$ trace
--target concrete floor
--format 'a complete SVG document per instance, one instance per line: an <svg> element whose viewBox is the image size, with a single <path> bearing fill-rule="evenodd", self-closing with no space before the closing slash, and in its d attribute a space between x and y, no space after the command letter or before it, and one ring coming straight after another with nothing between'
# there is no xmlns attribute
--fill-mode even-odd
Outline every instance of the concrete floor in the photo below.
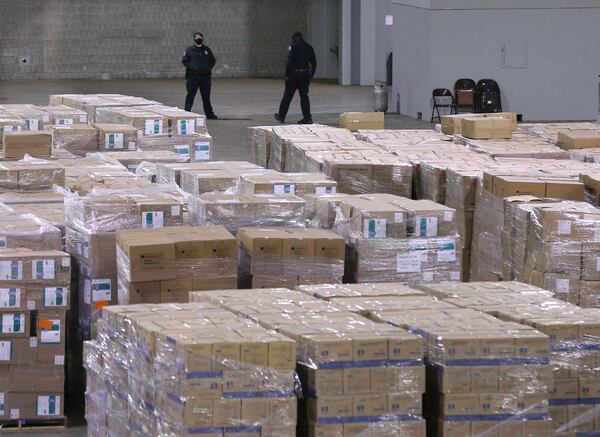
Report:
<svg viewBox="0 0 600 437"><path fill-rule="evenodd" d="M282 80L262 79L213 79L212 102L215 111L221 119L214 121L208 121L208 128L214 139L214 159L223 160L247 160L246 128L250 126L277 124L273 119L273 113L277 111L284 85ZM24 81L0 82L0 104L17 103L26 103L47 105L49 94L73 94L116 93L139 96L158 101L170 106L182 107L185 99L185 87L183 79L80 81L76 80L54 81ZM310 92L313 120L318 123L337 125L339 113L347 111L372 111L372 87L344 86L323 82L314 82L311 86ZM65 430L55 431L13 432L21 436L71 436L86 436L86 429L82 422L82 412L76 410L69 415L71 427ZM386 116L386 128L429 129L433 126L428 122L391 114ZM301 118L298 95L296 95L287 118L291 123ZM201 100L198 94L194 110L201 113Z"/></svg>

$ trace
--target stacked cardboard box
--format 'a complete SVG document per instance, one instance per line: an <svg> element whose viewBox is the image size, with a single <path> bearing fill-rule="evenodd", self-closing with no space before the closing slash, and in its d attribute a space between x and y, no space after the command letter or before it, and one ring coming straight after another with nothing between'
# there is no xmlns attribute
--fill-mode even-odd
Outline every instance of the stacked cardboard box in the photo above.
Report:
<svg viewBox="0 0 600 437"><path fill-rule="evenodd" d="M460 240L456 232L455 212L450 208L424 200L416 201L392 195L381 194L352 196L349 200L341 200L334 227L335 232L347 238L348 252L346 279L355 282L396 282L419 283L425 281L460 280Z"/></svg>
<svg viewBox="0 0 600 437"><path fill-rule="evenodd" d="M65 351L67 313L70 303L70 287L71 272L69 255L62 251L17 249L0 250L0 316L1 320L0 339L0 360L2 364L2 379L0 383L0 396L2 400L2 421L54 421L64 425L64 411Z"/></svg>
<svg viewBox="0 0 600 437"><path fill-rule="evenodd" d="M218 170L226 170L235 169L240 171L245 170L258 170L262 168L247 161L212 161L210 162L194 162L183 164L164 164L158 163L157 166L158 174L157 179L159 183L166 184L170 184L174 183L181 186L181 177L182 171L191 170L205 171ZM187 187L188 192L194 193L196 189L196 184ZM190 180L188 179L186 184L190 185Z"/></svg>
<svg viewBox="0 0 600 437"><path fill-rule="evenodd" d="M89 154L86 156L89 158L110 161L115 161L127 168L130 172L135 173L142 163L146 163L148 165L153 165L157 163L186 163L190 160L187 156L168 151L124 151L122 152L104 152ZM157 171L152 168L153 173Z"/></svg>
<svg viewBox="0 0 600 437"><path fill-rule="evenodd" d="M379 146L358 140L336 140L334 141L316 141L312 142L302 141L291 141L287 144L285 158L285 172L298 172L307 171L307 156L314 156L332 154L350 154L359 152L374 153L383 153Z"/></svg>
<svg viewBox="0 0 600 437"><path fill-rule="evenodd" d="M7 105L0 105L0 111L13 115L25 122L27 131L35 131L44 130L50 123L50 119L49 114L33 105L27 104L9 104Z"/></svg>
<svg viewBox="0 0 600 437"><path fill-rule="evenodd" d="M79 289L79 318L80 332L83 338L94 337L95 322L100 315L100 311L104 305L117 303L117 286L116 231L123 229L152 229L167 226L179 226L183 224L182 211L182 203L168 194L154 188L150 191L141 190L129 190L125 193L117 191L98 194L89 194L85 196L72 195L65 198L66 230L66 247L77 263L76 275Z"/></svg>
<svg viewBox="0 0 600 437"><path fill-rule="evenodd" d="M337 209L342 201L352 197L351 195L343 194L327 194L323 195L319 194L305 195L304 199L306 203L305 210L305 217L307 226L315 228L332 229L335 223Z"/></svg>
<svg viewBox="0 0 600 437"><path fill-rule="evenodd" d="M269 158L269 168L279 171L286 171L286 164L285 160L287 147L290 142L310 142L323 141L330 142L338 140L353 140L354 138L350 131L344 129L334 128L329 126L314 124L316 125L298 126L280 126L272 128L271 146Z"/></svg>
<svg viewBox="0 0 600 437"><path fill-rule="evenodd" d="M63 105L82 110L86 112L88 116L88 121L92 122L96 122L96 113L98 109L105 107L140 106L159 104L156 102L139 97L125 96L118 94L89 94L85 95L79 94L64 94L62 95L50 95L49 99L50 105Z"/></svg>
<svg viewBox="0 0 600 437"><path fill-rule="evenodd" d="M25 214L30 214L49 223L60 231L61 235L61 243L57 250L64 250L65 226L65 222L64 207L62 199L57 202L25 203L13 204L9 206L11 210L20 215Z"/></svg>
<svg viewBox="0 0 600 437"><path fill-rule="evenodd" d="M54 186L65 187L65 170L59 163L38 159L27 158L22 160L10 162L6 161L0 163L0 191L37 191L50 190Z"/></svg>
<svg viewBox="0 0 600 437"><path fill-rule="evenodd" d="M165 106L166 105L150 105L142 107L141 109L149 110L165 117L167 125L167 133L173 136L175 135L184 136L195 133L202 134L206 134L206 116L182 110L178 108Z"/></svg>
<svg viewBox="0 0 600 437"><path fill-rule="evenodd" d="M347 112L340 114L339 119L341 128L349 129L351 131L358 131L362 129L375 130L384 129L385 119L385 114L382 112L372 112L368 113L354 112Z"/></svg>
<svg viewBox="0 0 600 437"><path fill-rule="evenodd" d="M144 108L144 106L136 107L118 106L120 107L105 107L97 108L95 122L106 124L126 124L134 127L140 132L142 136L147 136L167 134L168 130L167 117Z"/></svg>
<svg viewBox="0 0 600 437"><path fill-rule="evenodd" d="M38 132L22 131L16 132L5 132L3 136L3 157L9 159L21 159L26 155L34 157L47 157L51 156L52 142L52 138L50 133L44 131Z"/></svg>
<svg viewBox="0 0 600 437"><path fill-rule="evenodd" d="M138 146L138 130L132 126L121 124L110 124L94 123L93 126L98 130L99 138L99 145L98 149L101 151L114 151L137 150Z"/></svg>
<svg viewBox="0 0 600 437"><path fill-rule="evenodd" d="M533 136L519 131L513 134L512 139L470 139L463 136L457 135L454 138L457 143L462 144L480 153L483 153L495 158L499 157L522 158L553 159L569 159L569 153L541 138Z"/></svg>
<svg viewBox="0 0 600 437"><path fill-rule="evenodd" d="M76 124L51 126L50 131L52 135L52 145L53 149L64 149L78 156L84 156L90 152L97 152L99 147L99 135L98 131L94 126L86 124L74 123Z"/></svg>
<svg viewBox="0 0 600 437"><path fill-rule="evenodd" d="M44 118L44 123L56 126L65 126L83 123L83 124L88 123L88 117L86 112L60 104L55 104L57 105L41 106L36 107L48 114L49 118L48 122Z"/></svg>
<svg viewBox="0 0 600 437"><path fill-rule="evenodd" d="M465 125L464 120L475 121L491 117L496 118L500 117L510 122L510 131L516 131L518 127L517 122L517 114L512 112L503 112L505 113L482 114L473 114L469 113L441 116L441 129L444 134L449 135L462 135L462 130Z"/></svg>
<svg viewBox="0 0 600 437"><path fill-rule="evenodd" d="M211 136L206 133L202 134L191 132L185 135L173 134L154 135L141 137L139 148L145 151L170 151L189 158L193 162L203 162L208 161L212 158L213 144L213 140Z"/></svg>
<svg viewBox="0 0 600 437"><path fill-rule="evenodd" d="M552 420L552 435L566 437L596 434L600 429L598 422L598 388L599 381L597 360L600 344L598 340L599 320L599 309L584 309L552 297L552 293L529 285L516 282L496 282L463 284L459 287L449 284L428 285L425 290L455 305L476 309L490 314L500 319L531 326L550 337L550 364L553 371L553 384L550 392L549 409Z"/></svg>
<svg viewBox="0 0 600 437"><path fill-rule="evenodd" d="M341 283L344 272L345 240L332 232L318 229L292 228L267 228L249 227L238 229L237 236L239 243L239 288L246 288L293 287L302 284L329 283Z"/></svg>
<svg viewBox="0 0 600 437"><path fill-rule="evenodd" d="M598 130L598 124L589 122L577 122L573 123L526 123L518 125L521 130L531 135L537 136L555 144L558 143L559 132L566 132L580 130Z"/></svg>
<svg viewBox="0 0 600 437"><path fill-rule="evenodd" d="M223 226L190 227L186 226L177 226L154 229L139 229L119 230L116 234L116 248L118 288L118 304L188 302L188 293L193 290L201 290L237 287L237 241Z"/></svg>
<svg viewBox="0 0 600 437"><path fill-rule="evenodd" d="M269 168L269 163L272 135L272 130L274 126L261 126L257 127L249 127L247 131L247 140L249 151L250 161L264 168Z"/></svg>
<svg viewBox="0 0 600 437"><path fill-rule="evenodd" d="M263 172L245 173L240 175L238 185L238 192L241 194L270 194L283 195L287 194L296 195L301 197L310 194L334 194L337 190L337 183L333 180L321 173L281 173L271 170L267 170Z"/></svg>
<svg viewBox="0 0 600 437"><path fill-rule="evenodd" d="M316 298L325 300L334 303L338 305L344 302L354 302L350 299L356 298L373 298L407 296L415 296L424 295L424 292L411 288L405 284L401 283L363 283L359 284L331 284L303 285L295 287L296 290L301 291ZM357 299L356 302L361 300Z"/></svg>
<svg viewBox="0 0 600 437"><path fill-rule="evenodd" d="M39 218L32 214L20 214L13 209L13 212L4 212L0 213L0 249L4 249L27 248L33 250L62 250L61 234L60 230L47 221Z"/></svg>
<svg viewBox="0 0 600 437"><path fill-rule="evenodd" d="M194 303L188 304L136 305L108 307L104 309L98 341L86 346L86 365L88 378L86 414L89 423L103 435L175 435L179 436L199 434L212 436L239 435L258 437L294 437L297 420L295 389L295 367L296 345L291 339L210 304Z"/></svg>
<svg viewBox="0 0 600 437"><path fill-rule="evenodd" d="M279 173L271 170L265 170L253 164L243 161L235 161L231 162L210 162L197 166L180 170L180 185L183 190L189 193L196 194L200 194L217 191L223 191L234 192L238 191L239 177L245 174L257 174L259 175L272 173L279 176Z"/></svg>
<svg viewBox="0 0 600 437"><path fill-rule="evenodd" d="M422 357L422 345L418 337L403 330L386 325L374 323L362 317L310 297L303 293L284 289L265 289L261 290L225 290L191 293L191 301L216 303L225 308L245 316L296 341L298 369L304 390L304 399L299 403L299 436L319 436L346 437L360 435L399 435L409 437L423 437L425 432L421 403L425 379Z"/></svg>
<svg viewBox="0 0 600 437"><path fill-rule="evenodd" d="M246 195L215 193L206 193L201 195L190 197L188 207L188 223L194 226L215 225L223 225L229 231L235 234L239 228L251 226L272 227L305 227L305 207L306 203L302 198L292 195L272 195L268 194Z"/></svg>
<svg viewBox="0 0 600 437"><path fill-rule="evenodd" d="M24 120L21 119L13 114L6 112L0 112L0 133L3 134L9 132L17 132L28 129Z"/></svg>
<svg viewBox="0 0 600 437"><path fill-rule="evenodd" d="M458 308L432 298L424 305L424 297L396 297L396 305L386 310L372 313L371 317L378 321L409 329L426 339L427 389L424 409L430 435L443 436L480 436L489 432L503 435L550 436L549 389L552 384L552 368L549 364L549 337L530 327L511 322L503 321L489 315L467 308Z"/></svg>

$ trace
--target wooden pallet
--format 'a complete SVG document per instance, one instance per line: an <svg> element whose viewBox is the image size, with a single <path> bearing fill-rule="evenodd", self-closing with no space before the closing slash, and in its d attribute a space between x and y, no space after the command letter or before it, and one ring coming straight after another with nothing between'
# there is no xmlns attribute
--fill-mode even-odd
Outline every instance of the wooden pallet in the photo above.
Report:
<svg viewBox="0 0 600 437"><path fill-rule="evenodd" d="M67 417L58 417L51 419L27 419L5 420L0 420L0 433L6 432L25 431L46 430L63 429L68 427Z"/></svg>

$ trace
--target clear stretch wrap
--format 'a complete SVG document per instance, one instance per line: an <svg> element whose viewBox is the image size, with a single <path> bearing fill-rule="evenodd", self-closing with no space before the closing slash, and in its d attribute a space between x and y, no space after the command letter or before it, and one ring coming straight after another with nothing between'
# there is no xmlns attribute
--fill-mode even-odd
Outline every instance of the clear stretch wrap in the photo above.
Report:
<svg viewBox="0 0 600 437"><path fill-rule="evenodd" d="M305 214L306 222L308 227L327 229L332 229L335 223L337 209L342 201L349 199L352 195L342 194L326 194L324 195L314 194L303 196L306 203L306 210Z"/></svg>
<svg viewBox="0 0 600 437"><path fill-rule="evenodd" d="M264 168L269 168L269 163L272 135L272 129L276 126L263 126L259 127L247 127L247 143L250 157L250 161Z"/></svg>
<svg viewBox="0 0 600 437"><path fill-rule="evenodd" d="M279 173L271 170L266 170L249 163L241 161L229 164L225 162L207 163L203 166L180 170L180 185L183 190L189 193L198 194L217 192L239 193L240 176L245 175L261 175L272 174L279 175ZM268 192L268 194L291 194L289 193L276 193Z"/></svg>
<svg viewBox="0 0 600 437"><path fill-rule="evenodd" d="M396 130L392 129L376 129L374 130L359 130L355 135L357 139L375 144L377 144L382 140L391 140L400 145L414 145L433 140L448 140L448 137L433 130L426 129L420 130L400 129Z"/></svg>
<svg viewBox="0 0 600 437"><path fill-rule="evenodd" d="M108 307L103 312L96 348L86 350L86 366L89 372L98 374L102 382L95 384L94 398L100 402L86 402L86 416L102 419L102 407L106 405L106 425L110 435L158 435L163 436L243 434L264 437L294 437L297 420L296 394L299 389L295 368L295 342L272 330L268 330L253 322L207 303L187 304L136 305ZM97 366L98 350L102 355L103 366Z"/></svg>
<svg viewBox="0 0 600 437"><path fill-rule="evenodd" d="M329 284L307 285L297 286L295 289L303 292L311 296L331 302L341 303L344 299L365 298L369 299L373 298L407 296L417 296L425 294L422 291L411 288L405 284L394 282L392 283L372 283L350 284ZM349 299L348 302L353 302Z"/></svg>
<svg viewBox="0 0 600 437"><path fill-rule="evenodd" d="M287 145L291 142L309 142L322 141L333 142L336 140L345 140L350 141L354 139L350 131L345 129L335 128L329 126L314 124L316 125L298 126L280 126L272 128L271 148L269 159L269 168L278 171L286 171L286 163L285 161Z"/></svg>
<svg viewBox="0 0 600 437"><path fill-rule="evenodd" d="M168 129L167 118L155 112L146 109L142 106L138 107L130 107L123 106L119 107L104 107L96 109L96 123L111 124L125 124L135 127L139 132L141 136L148 136L168 134Z"/></svg>
<svg viewBox="0 0 600 437"><path fill-rule="evenodd" d="M321 173L281 173L271 170L263 170L265 171L249 172L240 175L237 184L236 191L241 194L264 194L287 195L296 195L301 197L311 194L335 194L337 191L337 183Z"/></svg>
<svg viewBox="0 0 600 437"><path fill-rule="evenodd" d="M380 147L363 141L353 140L348 140L320 141L316 140L312 142L300 141L290 141L286 147L285 158L286 165L285 172L298 172L307 171L306 166L306 154L313 152L321 152L325 154L347 154L360 153L365 156L374 155L386 155Z"/></svg>
<svg viewBox="0 0 600 437"><path fill-rule="evenodd" d="M455 213L453 209L425 200L416 201L387 194L351 196L348 200L342 200L336 212L334 231L347 239L348 247L346 269L346 279L357 282L407 282L413 284L423 282L460 280L461 270L460 238L456 232Z"/></svg>
<svg viewBox="0 0 600 437"><path fill-rule="evenodd" d="M272 227L305 227L305 207L306 203L302 198L291 195L275 195L265 194L247 195L212 193L206 193L198 196L190 196L188 208L188 223L194 226L213 225L220 224L235 234L239 228L251 226Z"/></svg>
<svg viewBox="0 0 600 437"><path fill-rule="evenodd" d="M62 250L61 231L49 222L30 213L22 214L14 211L12 212L0 212L0 249L4 249L25 248L33 250Z"/></svg>
<svg viewBox="0 0 600 437"><path fill-rule="evenodd" d="M131 172L136 174L137 170L141 163L145 162L152 163L187 163L189 160L187 156L177 154L173 152L163 151L155 151L151 152L145 151L127 151L123 152L103 152L86 155L86 158L110 162L118 163L125 167ZM143 172L139 176L146 176Z"/></svg>
<svg viewBox="0 0 600 437"><path fill-rule="evenodd" d="M139 109L149 110L165 117L166 121L168 134L173 136L177 135L179 136L194 135L195 133L202 134L206 134L206 117L203 115L180 109L175 107L171 107L160 104L156 104L154 105L145 105Z"/></svg>
<svg viewBox="0 0 600 437"><path fill-rule="evenodd" d="M409 437L424 437L426 424L422 418L422 394L425 390L425 376L423 362L423 347L418 337L405 331L388 325L375 323L325 302L317 300L301 292L284 289L224 290L190 293L190 300L198 302L211 302L246 317L297 341L296 359L305 397L299 404L299 435L324 435L336 437L351 435L399 435Z"/></svg>
<svg viewBox="0 0 600 437"><path fill-rule="evenodd" d="M238 261L238 284L240 288L266 288L287 286L292 287L302 284L329 283L341 283L344 273L345 249L345 239L331 232L318 229L292 228L262 228L238 228L237 237L240 243Z"/></svg>
<svg viewBox="0 0 600 437"><path fill-rule="evenodd" d="M514 132L512 139L492 139L488 140L476 139L470 139L460 135L454 135L454 141L467 147L479 153L485 154L494 158L526 158L549 159L569 159L569 153L559 148L553 144L541 138L520 132Z"/></svg>
<svg viewBox="0 0 600 437"><path fill-rule="evenodd" d="M139 141L139 148L145 152L160 151L166 151L173 152L186 157L193 162L198 162L211 161L213 154L213 140L211 136L207 134L190 133L185 135L160 135L142 136Z"/></svg>
<svg viewBox="0 0 600 437"><path fill-rule="evenodd" d="M98 130L99 140L99 151L119 151L138 150L138 130L132 126L121 124L110 124L94 123L93 126Z"/></svg>
<svg viewBox="0 0 600 437"><path fill-rule="evenodd" d="M50 191L55 186L65 187L65 170L62 165L56 162L25 156L23 160L7 162L0 162L0 192L11 192Z"/></svg>
<svg viewBox="0 0 600 437"><path fill-rule="evenodd" d="M10 104L6 105L0 105L0 111L17 117L25 122L26 130L31 131L37 131L44 130L50 123L50 115L46 112L33 105L27 104ZM6 118L4 114L0 115L0 119ZM2 130L0 126L0 134Z"/></svg>
<svg viewBox="0 0 600 437"><path fill-rule="evenodd" d="M84 156L88 153L93 153L98 151L100 142L98 129L92 125L75 123L70 125L54 125L49 128L52 135L52 149L63 149L79 156Z"/></svg>
<svg viewBox="0 0 600 437"><path fill-rule="evenodd" d="M43 121L45 123L56 126L67 126L79 124L87 124L89 121L86 112L78 109L69 107L62 104L56 104L58 105L41 106L37 106L38 109L43 111L48 114L49 118L48 123L44 117Z"/></svg>
<svg viewBox="0 0 600 437"><path fill-rule="evenodd" d="M119 304L183 302L188 302L188 293L193 290L200 290L237 287L237 241L223 226L188 227L188 225L155 229L138 229L117 231L116 240L116 254Z"/></svg>
<svg viewBox="0 0 600 437"><path fill-rule="evenodd" d="M599 130L598 124L589 122L576 122L574 123L523 123L519 125L519 129L527 134L539 137L549 142L556 144L558 143L558 132L582 130Z"/></svg>
<svg viewBox="0 0 600 437"><path fill-rule="evenodd" d="M511 432L524 436L538 437L551 435L551 421L549 411L549 391L552 386L552 368L550 364L550 338L531 327L508 321L503 321L484 313L467 308L459 308L431 297L414 296L391 298L382 311L373 311L370 316L375 320L409 330L424 339L427 370L427 392L424 399L424 410L428 425L428 435L445 436L477 436Z"/></svg>
<svg viewBox="0 0 600 437"><path fill-rule="evenodd" d="M600 328L600 314L598 309L582 308L552 297L552 292L518 282L483 282L464 284L437 284L424 287L425 291L458 306L471 308L488 313L502 320L518 322L523 325L528 325L547 335L550 340L550 364L553 380L549 396L549 410L552 421L551 433L534 435L576 436L595 435L600 431L597 420L600 416L598 384L599 384L597 356L600 345L598 333Z"/></svg>
<svg viewBox="0 0 600 437"><path fill-rule="evenodd" d="M247 171L252 170L261 170L261 167L246 161L213 161L209 162L192 162L184 164L158 164L158 183L164 184L167 183L175 183L180 186L182 185L181 180L181 175L182 171L188 171L196 170L200 171L223 170ZM197 178L193 176L185 182L190 185L183 191L199 194L195 191L200 189L200 185L195 183L190 184L192 180Z"/></svg>

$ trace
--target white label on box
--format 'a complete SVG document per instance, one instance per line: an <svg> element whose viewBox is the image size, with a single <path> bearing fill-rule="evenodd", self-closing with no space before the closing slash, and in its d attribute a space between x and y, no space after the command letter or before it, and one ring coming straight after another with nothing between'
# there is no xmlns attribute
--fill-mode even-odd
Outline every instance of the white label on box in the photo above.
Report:
<svg viewBox="0 0 600 437"><path fill-rule="evenodd" d="M11 361L12 342L10 341L0 341L0 362L3 361Z"/></svg>
<svg viewBox="0 0 600 437"><path fill-rule="evenodd" d="M88 305L91 304L91 282L89 279L85 279L84 284L84 303Z"/></svg>
<svg viewBox="0 0 600 437"><path fill-rule="evenodd" d="M37 341L37 337L30 337L30 348L36 348L38 344Z"/></svg>
<svg viewBox="0 0 600 437"><path fill-rule="evenodd" d="M189 156L190 152L190 146L186 144L182 144L184 145L174 145L174 151L176 154Z"/></svg>
<svg viewBox="0 0 600 437"><path fill-rule="evenodd" d="M379 238L387 238L387 219L364 219L363 227L363 234L364 238L370 239Z"/></svg>
<svg viewBox="0 0 600 437"><path fill-rule="evenodd" d="M415 224L416 228L415 231L416 235L420 236L433 237L437 236L438 232L438 220L437 216L424 217L418 216L415 219Z"/></svg>
<svg viewBox="0 0 600 437"><path fill-rule="evenodd" d="M397 254L397 273L413 273L421 271L421 256L419 253L412 251L407 251L409 252Z"/></svg>
<svg viewBox="0 0 600 437"><path fill-rule="evenodd" d="M7 246L7 237L5 236L0 236L0 249L8 247Z"/></svg>
<svg viewBox="0 0 600 437"><path fill-rule="evenodd" d="M112 299L112 288L110 279L95 279L91 281L91 286L92 300L95 304L95 302L103 302L108 301L109 303Z"/></svg>
<svg viewBox="0 0 600 437"><path fill-rule="evenodd" d="M85 259L89 259L89 247L87 241L83 246L82 254Z"/></svg>
<svg viewBox="0 0 600 437"><path fill-rule="evenodd" d="M36 309L36 304L35 300L27 300L27 301L26 305L28 310L32 311Z"/></svg>
<svg viewBox="0 0 600 437"><path fill-rule="evenodd" d="M13 419L19 419L20 415L20 410L18 409L10 409L10 418Z"/></svg>
<svg viewBox="0 0 600 437"><path fill-rule="evenodd" d="M21 292L21 288L2 288L0 291L0 308L19 308L20 306Z"/></svg>
<svg viewBox="0 0 600 437"><path fill-rule="evenodd" d="M61 264L63 268L70 268L71 264L71 260L70 257L63 257L61 261Z"/></svg>
<svg viewBox="0 0 600 437"><path fill-rule="evenodd" d="M193 119L187 119L185 120L178 120L177 123L178 134L181 135L188 135L195 132L195 120Z"/></svg>
<svg viewBox="0 0 600 437"><path fill-rule="evenodd" d="M45 287L43 291L43 305L46 307L66 307L67 303L67 290L62 287Z"/></svg>
<svg viewBox="0 0 600 437"><path fill-rule="evenodd" d="M123 135L123 133L106 133L105 138L105 144L107 149L123 149L124 140Z"/></svg>
<svg viewBox="0 0 600 437"><path fill-rule="evenodd" d="M558 220L557 223L558 230L558 234L565 235L569 235L571 232L571 221L569 220Z"/></svg>
<svg viewBox="0 0 600 437"><path fill-rule="evenodd" d="M392 26L393 24L393 15L386 15L385 18L385 25L388 26Z"/></svg>
<svg viewBox="0 0 600 437"><path fill-rule="evenodd" d="M456 249L454 241L449 241L451 242L439 243L437 251L437 262L452 262L456 261Z"/></svg>
<svg viewBox="0 0 600 437"><path fill-rule="evenodd" d="M128 149L131 150L135 150L137 149L136 142L130 141L128 144Z"/></svg>
<svg viewBox="0 0 600 437"><path fill-rule="evenodd" d="M3 132L16 132L21 131L21 126L19 125L4 125L2 128Z"/></svg>
<svg viewBox="0 0 600 437"><path fill-rule="evenodd" d="M42 327L40 335L40 342L43 344L56 344L60 343L61 331L60 320L56 319L51 319L47 322L51 322L51 327Z"/></svg>
<svg viewBox="0 0 600 437"><path fill-rule="evenodd" d="M196 120L197 126L201 127L205 126L205 119L203 118L197 118Z"/></svg>
<svg viewBox="0 0 600 437"><path fill-rule="evenodd" d="M29 131L38 131L39 129L39 120L35 119L27 119L26 122L27 126Z"/></svg>
<svg viewBox="0 0 600 437"><path fill-rule="evenodd" d="M206 142L196 142L194 145L194 160L197 161L209 160L210 158L210 143Z"/></svg>
<svg viewBox="0 0 600 437"><path fill-rule="evenodd" d="M336 194L336 187L330 186L326 186L328 187L315 187L315 194L319 195L332 194Z"/></svg>
<svg viewBox="0 0 600 437"><path fill-rule="evenodd" d="M37 396L37 416L57 416L60 414L61 404L61 395L51 395L49 396L45 395Z"/></svg>
<svg viewBox="0 0 600 437"><path fill-rule="evenodd" d="M454 219L454 212L452 211L445 211L444 214L444 221L453 221Z"/></svg>
<svg viewBox="0 0 600 437"><path fill-rule="evenodd" d="M598 272L600 272L600 257L597 257L596 270Z"/></svg>
<svg viewBox="0 0 600 437"><path fill-rule="evenodd" d="M64 360L64 355L55 355L54 362L55 365L64 365L65 359Z"/></svg>
<svg viewBox="0 0 600 437"><path fill-rule="evenodd" d="M32 260L32 274L31 278L39 280L54 279L56 274L56 269L55 260L51 259L44 260Z"/></svg>
<svg viewBox="0 0 600 437"><path fill-rule="evenodd" d="M5 408L5 396L4 392L0 392L0 416L4 416Z"/></svg>
<svg viewBox="0 0 600 437"><path fill-rule="evenodd" d="M80 122L83 123L87 123L87 115L81 115L80 118Z"/></svg>
<svg viewBox="0 0 600 437"><path fill-rule="evenodd" d="M50 120L49 115L44 115L42 116L42 120L44 123L48 123Z"/></svg>
<svg viewBox="0 0 600 437"><path fill-rule="evenodd" d="M25 333L25 314L5 314L7 313L0 315L2 322L2 333Z"/></svg>
<svg viewBox="0 0 600 437"><path fill-rule="evenodd" d="M23 280L23 261L0 261L0 280Z"/></svg>
<svg viewBox="0 0 600 437"><path fill-rule="evenodd" d="M60 118L56 120L56 125L62 126L63 125L73 125L73 119L71 118Z"/></svg>
<svg viewBox="0 0 600 437"><path fill-rule="evenodd" d="M404 221L404 213L394 213L394 221L396 224L405 222Z"/></svg>
<svg viewBox="0 0 600 437"><path fill-rule="evenodd" d="M142 213L142 228L151 229L156 228L160 228L164 226L164 215L162 211L155 212L146 212Z"/></svg>
<svg viewBox="0 0 600 437"><path fill-rule="evenodd" d="M460 280L460 272L458 271L454 271L450 272L450 279L454 281L456 281Z"/></svg>
<svg viewBox="0 0 600 437"><path fill-rule="evenodd" d="M272 193L278 195L287 195L289 194L294 195L295 193L295 185L293 184L274 184L272 187Z"/></svg>
<svg viewBox="0 0 600 437"><path fill-rule="evenodd" d="M180 216L181 212L181 207L180 205L176 205L171 207L171 215L174 216Z"/></svg>
<svg viewBox="0 0 600 437"><path fill-rule="evenodd" d="M423 281L428 282L432 282L434 278L434 275L432 271L427 271L423 273Z"/></svg>
<svg viewBox="0 0 600 437"><path fill-rule="evenodd" d="M570 288L569 285L569 280L567 279L556 279L556 291L559 292L568 292Z"/></svg>
<svg viewBox="0 0 600 437"><path fill-rule="evenodd" d="M163 128L163 124L161 119L145 119L144 122L144 135L157 135L162 134Z"/></svg>

